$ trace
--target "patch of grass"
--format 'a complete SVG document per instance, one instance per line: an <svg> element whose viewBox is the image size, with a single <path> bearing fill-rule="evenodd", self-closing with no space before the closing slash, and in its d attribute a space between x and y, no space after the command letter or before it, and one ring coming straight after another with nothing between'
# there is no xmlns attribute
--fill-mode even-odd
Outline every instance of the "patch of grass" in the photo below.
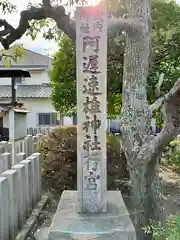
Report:
<svg viewBox="0 0 180 240"><path fill-rule="evenodd" d="M167 219L164 224L153 222L151 220L149 226L147 226L143 228L146 234L148 234L152 233L153 237L153 240L179 240L180 238L180 216L174 215L170 215Z"/></svg>

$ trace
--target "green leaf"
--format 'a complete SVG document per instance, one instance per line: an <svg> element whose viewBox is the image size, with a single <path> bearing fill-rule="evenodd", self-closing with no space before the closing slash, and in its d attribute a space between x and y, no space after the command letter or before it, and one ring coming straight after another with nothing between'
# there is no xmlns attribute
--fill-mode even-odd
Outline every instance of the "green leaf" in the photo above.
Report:
<svg viewBox="0 0 180 240"><path fill-rule="evenodd" d="M9 68L11 67L11 59L8 59L7 63L4 65Z"/></svg>

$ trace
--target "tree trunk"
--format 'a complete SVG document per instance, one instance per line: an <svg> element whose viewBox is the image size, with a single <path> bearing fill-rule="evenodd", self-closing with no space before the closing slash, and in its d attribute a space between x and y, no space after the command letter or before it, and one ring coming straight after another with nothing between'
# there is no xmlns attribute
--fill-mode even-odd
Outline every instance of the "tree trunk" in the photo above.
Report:
<svg viewBox="0 0 180 240"><path fill-rule="evenodd" d="M149 64L150 44L150 25L151 19L150 14L150 0L126 0L127 12L128 18L138 20L142 25L140 30L137 34L136 29L130 33L127 33L126 40L126 44L124 58L123 92L123 104L121 112L121 118L122 140L123 146L127 160L131 180L133 188L133 196L132 200L135 213L133 217L138 240L145 239L152 239L152 235L145 236L143 232L142 227L149 225L149 220L159 221L161 217L161 191L157 168L158 154L152 154L146 151L146 147L151 140L150 124L151 122L152 114L149 110L149 105L147 101L146 89ZM145 150L142 155L141 149L144 148Z"/></svg>
<svg viewBox="0 0 180 240"><path fill-rule="evenodd" d="M150 220L157 222L162 221L162 202L161 185L159 176L154 159L146 166L138 166L133 169L129 169L130 176L132 184L133 189L132 190L132 200L133 212L132 217L135 227L138 240L144 239L148 240L152 240L152 234L145 235L143 228L149 224Z"/></svg>

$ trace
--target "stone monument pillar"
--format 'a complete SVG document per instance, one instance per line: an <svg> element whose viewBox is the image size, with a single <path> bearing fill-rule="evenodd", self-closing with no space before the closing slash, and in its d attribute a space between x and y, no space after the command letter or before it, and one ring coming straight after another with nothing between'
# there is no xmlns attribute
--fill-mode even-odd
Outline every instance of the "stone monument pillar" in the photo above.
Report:
<svg viewBox="0 0 180 240"><path fill-rule="evenodd" d="M103 0L95 6L83 6L77 7L76 14L76 38L77 72L77 117L78 121L77 128L77 179L78 191L64 191L62 195L48 234L48 240L92 240L136 240L136 235L134 229L126 208L120 191L107 191L106 186L107 186L106 151L106 138L107 128L106 124L107 110L107 44L107 14L105 4L106 0ZM38 239L44 240L41 234ZM46 235L47 230L44 229L44 235Z"/></svg>
<svg viewBox="0 0 180 240"><path fill-rule="evenodd" d="M78 212L107 212L106 193L106 187L107 171L106 167L107 163L106 158L107 153L106 148L106 133L107 125L106 121L107 117L107 13L105 1L101 1L97 6L81 6L76 8L76 46L77 78L77 158L78 162L77 171L78 199L79 201Z"/></svg>

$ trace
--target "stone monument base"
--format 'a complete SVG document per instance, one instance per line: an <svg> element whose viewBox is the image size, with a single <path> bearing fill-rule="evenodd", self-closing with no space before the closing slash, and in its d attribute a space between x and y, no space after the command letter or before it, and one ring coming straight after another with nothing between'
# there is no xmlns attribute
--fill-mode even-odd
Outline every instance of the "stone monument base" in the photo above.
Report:
<svg viewBox="0 0 180 240"><path fill-rule="evenodd" d="M135 231L122 197L120 191L107 191L107 203L108 201L107 209L108 209L107 213L82 213L84 214L77 213L77 191L64 191L62 195L56 212L50 228L48 236L48 240L105 240L136 240L136 236Z"/></svg>

